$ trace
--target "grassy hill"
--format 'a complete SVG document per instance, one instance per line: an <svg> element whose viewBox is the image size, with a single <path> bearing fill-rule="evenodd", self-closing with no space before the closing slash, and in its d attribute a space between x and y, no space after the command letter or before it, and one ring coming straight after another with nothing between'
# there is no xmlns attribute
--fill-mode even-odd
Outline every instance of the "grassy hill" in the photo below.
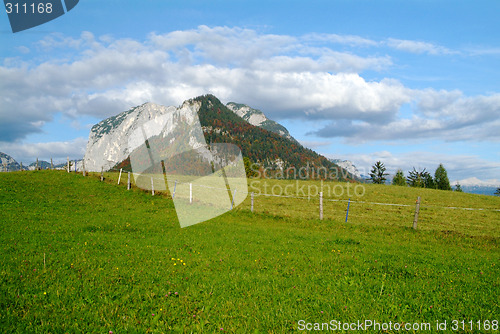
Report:
<svg viewBox="0 0 500 334"><path fill-rule="evenodd" d="M317 220L318 198L302 199L262 196L265 186L269 193L288 186L288 195L304 186L321 186L319 182L271 181L251 180L251 190L262 195L255 196L254 213L249 211L249 199L236 209L210 221L183 229L179 229L173 203L167 194L156 196L135 188L128 192L124 184L116 185L117 174L106 174L106 182L100 182L97 176L85 177L60 171L7 172L0 175L0 247L2 258L0 265L0 329L4 332L51 332L124 333L206 332L279 333L297 330L299 322L353 322L368 319L382 323L431 323L434 333L436 321L465 321L474 320L474 329L457 332L477 333L477 320L499 320L499 238L500 206L500 198L432 190L370 185L364 185L364 197L346 194L349 183L323 183L325 198L325 220ZM415 198L422 195L422 207L418 231L411 229ZM326 187L343 187L344 196L328 194ZM341 200L352 199L348 224L344 222L347 203ZM482 208L489 210L443 209L450 206ZM372 203L393 203L411 206L386 206Z"/></svg>

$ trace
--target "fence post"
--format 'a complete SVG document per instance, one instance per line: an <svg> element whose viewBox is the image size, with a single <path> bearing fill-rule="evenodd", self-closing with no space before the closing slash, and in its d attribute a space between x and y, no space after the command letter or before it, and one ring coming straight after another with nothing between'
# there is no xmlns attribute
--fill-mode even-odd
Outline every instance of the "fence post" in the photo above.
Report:
<svg viewBox="0 0 500 334"><path fill-rule="evenodd" d="M153 177L151 177L151 182L152 192L152 196L156 195L155 194L154 190L154 186Z"/></svg>
<svg viewBox="0 0 500 334"><path fill-rule="evenodd" d="M176 188L177 180L175 180L173 193L172 194L172 198L173 200L175 196Z"/></svg>
<svg viewBox="0 0 500 334"><path fill-rule="evenodd" d="M323 220L323 192L320 192L319 195L319 212L320 220Z"/></svg>
<svg viewBox="0 0 500 334"><path fill-rule="evenodd" d="M236 188L233 193L231 205L231 211L233 209L234 205L234 200L236 192Z"/></svg>
<svg viewBox="0 0 500 334"><path fill-rule="evenodd" d="M192 195L192 183L190 183L189 186L189 200L190 204L191 204L193 200Z"/></svg>
<svg viewBox="0 0 500 334"><path fill-rule="evenodd" d="M69 155L67 158L67 172L70 173L70 164Z"/></svg>
<svg viewBox="0 0 500 334"><path fill-rule="evenodd" d="M53 160L51 157L51 170L53 170Z"/></svg>
<svg viewBox="0 0 500 334"><path fill-rule="evenodd" d="M20 164L20 171L23 171L23 166L21 161Z"/></svg>
<svg viewBox="0 0 500 334"><path fill-rule="evenodd" d="M348 216L350 204L350 197L348 200L348 205L346 213L346 219L345 221L347 224L348 220Z"/></svg>
<svg viewBox="0 0 500 334"><path fill-rule="evenodd" d="M122 172L122 168L120 168L119 176L118 180L118 184L120 184L121 176Z"/></svg>
<svg viewBox="0 0 500 334"><path fill-rule="evenodd" d="M86 175L85 164L83 159L82 162L83 175L85 178Z"/></svg>
<svg viewBox="0 0 500 334"><path fill-rule="evenodd" d="M128 172L128 177L127 186L127 190L130 190L131 188L131 174L132 173Z"/></svg>
<svg viewBox="0 0 500 334"><path fill-rule="evenodd" d="M253 212L254 208L254 192L251 192L251 212Z"/></svg>
<svg viewBox="0 0 500 334"><path fill-rule="evenodd" d="M415 214L413 224L413 229L417 229L418 218L420 206L420 201L421 199L419 195L416 202Z"/></svg>
<svg viewBox="0 0 500 334"><path fill-rule="evenodd" d="M77 171L77 162L75 159L74 163L75 165L75 169L74 167L75 170L75 174Z"/></svg>
<svg viewBox="0 0 500 334"><path fill-rule="evenodd" d="M36 160L36 169L34 170L38 170L39 164L38 157Z"/></svg>
<svg viewBox="0 0 500 334"><path fill-rule="evenodd" d="M101 167L101 182L102 182L104 178L103 175L103 167Z"/></svg>

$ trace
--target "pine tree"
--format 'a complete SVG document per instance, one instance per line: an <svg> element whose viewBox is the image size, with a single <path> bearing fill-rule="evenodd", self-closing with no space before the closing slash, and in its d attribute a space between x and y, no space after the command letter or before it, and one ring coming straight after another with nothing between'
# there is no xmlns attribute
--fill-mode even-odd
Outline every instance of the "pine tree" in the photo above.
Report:
<svg viewBox="0 0 500 334"><path fill-rule="evenodd" d="M457 182L455 186L455 191L458 192L463 192L463 191L459 182Z"/></svg>
<svg viewBox="0 0 500 334"><path fill-rule="evenodd" d="M372 166L372 170L369 174L374 184L384 184L386 180L385 176L389 173L385 173L386 169L384 165L384 164L379 161L378 161Z"/></svg>
<svg viewBox="0 0 500 334"><path fill-rule="evenodd" d="M442 190L451 190L450 182L449 181L446 170L442 164L440 164L436 170L434 176L435 180L436 188Z"/></svg>
<svg viewBox="0 0 500 334"><path fill-rule="evenodd" d="M406 186L406 180L404 174L404 172L400 169L398 169L392 181L392 184L395 185L402 186Z"/></svg>
<svg viewBox="0 0 500 334"><path fill-rule="evenodd" d="M434 179L430 173L429 172L425 172L423 175L424 186L425 188L434 189L436 188L436 184Z"/></svg>
<svg viewBox="0 0 500 334"><path fill-rule="evenodd" d="M426 184L425 180L428 179L428 175L431 175L427 172L426 172L425 168L421 171L417 171L413 166L413 170L408 172L410 173L409 174L406 180L407 180L408 185L412 187L418 187L423 188L427 185Z"/></svg>

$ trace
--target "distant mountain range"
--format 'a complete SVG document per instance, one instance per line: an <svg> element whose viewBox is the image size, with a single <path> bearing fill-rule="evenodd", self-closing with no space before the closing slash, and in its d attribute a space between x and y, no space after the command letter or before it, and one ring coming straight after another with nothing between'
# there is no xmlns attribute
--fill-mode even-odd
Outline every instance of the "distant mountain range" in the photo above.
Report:
<svg viewBox="0 0 500 334"><path fill-rule="evenodd" d="M0 171L4 172L7 171L16 171L20 170L20 164L16 161L9 155L5 153L1 152L0 153Z"/></svg>
<svg viewBox="0 0 500 334"><path fill-rule="evenodd" d="M500 180L494 179L483 181L475 177L471 177L463 180L455 181L451 183L453 190L457 182L459 183L463 191L468 193L488 195L494 195L495 191L500 187Z"/></svg>
<svg viewBox="0 0 500 334"><path fill-rule="evenodd" d="M280 171L286 171L295 168L296 172L301 168L318 168L325 167L328 171L335 170L340 180L356 180L357 177L310 149L304 147L291 136L286 128L268 118L260 111L243 104L231 102L227 106L223 104L214 95L206 95L185 101L180 108L162 106L149 103L144 104L102 121L92 127L84 159L88 170L100 171L101 167L105 169L118 168L130 168L128 145L128 139L138 126L159 116L169 113L180 114L182 109L197 112L204 135L206 143L232 143L240 147L244 157L270 171L268 175L280 175ZM297 172L288 175L297 176Z"/></svg>
<svg viewBox="0 0 500 334"><path fill-rule="evenodd" d="M345 169L355 176L355 177L359 179L363 179L364 177L359 171L352 161L347 160L335 159L330 159L330 161Z"/></svg>
<svg viewBox="0 0 500 334"><path fill-rule="evenodd" d="M9 171L7 172L15 171L19 171L21 170L21 166L16 160L6 153L0 152L0 172ZM51 163L47 161L43 160L38 160L38 169L51 169ZM37 162L35 161L28 165L23 165L22 170L35 170L37 166ZM74 172L74 161L77 161L77 171L82 171L82 159L77 160L71 160L72 170ZM55 169L67 169L67 163L63 163L55 164L54 162L53 167Z"/></svg>

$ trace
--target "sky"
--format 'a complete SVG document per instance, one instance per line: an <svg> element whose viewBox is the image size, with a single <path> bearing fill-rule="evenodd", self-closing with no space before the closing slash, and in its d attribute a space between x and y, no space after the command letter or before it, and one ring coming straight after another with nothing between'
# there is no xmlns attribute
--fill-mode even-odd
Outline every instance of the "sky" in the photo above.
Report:
<svg viewBox="0 0 500 334"><path fill-rule="evenodd" d="M432 172L442 163L452 181L475 177L482 181L500 185L500 7L500 1L357 1L353 0L303 1L214 0L208 1L171 0L119 1L82 0L75 8L55 20L22 32L12 33L6 12L0 13L0 150L25 163L40 159L63 161L83 157L91 126L104 119L146 102L178 106L185 100L207 93L214 94L223 102L239 102L261 110L270 118L282 124L303 144L330 158L351 160L365 175L376 161L382 161L391 174L399 168L406 172L414 167Z"/></svg>

